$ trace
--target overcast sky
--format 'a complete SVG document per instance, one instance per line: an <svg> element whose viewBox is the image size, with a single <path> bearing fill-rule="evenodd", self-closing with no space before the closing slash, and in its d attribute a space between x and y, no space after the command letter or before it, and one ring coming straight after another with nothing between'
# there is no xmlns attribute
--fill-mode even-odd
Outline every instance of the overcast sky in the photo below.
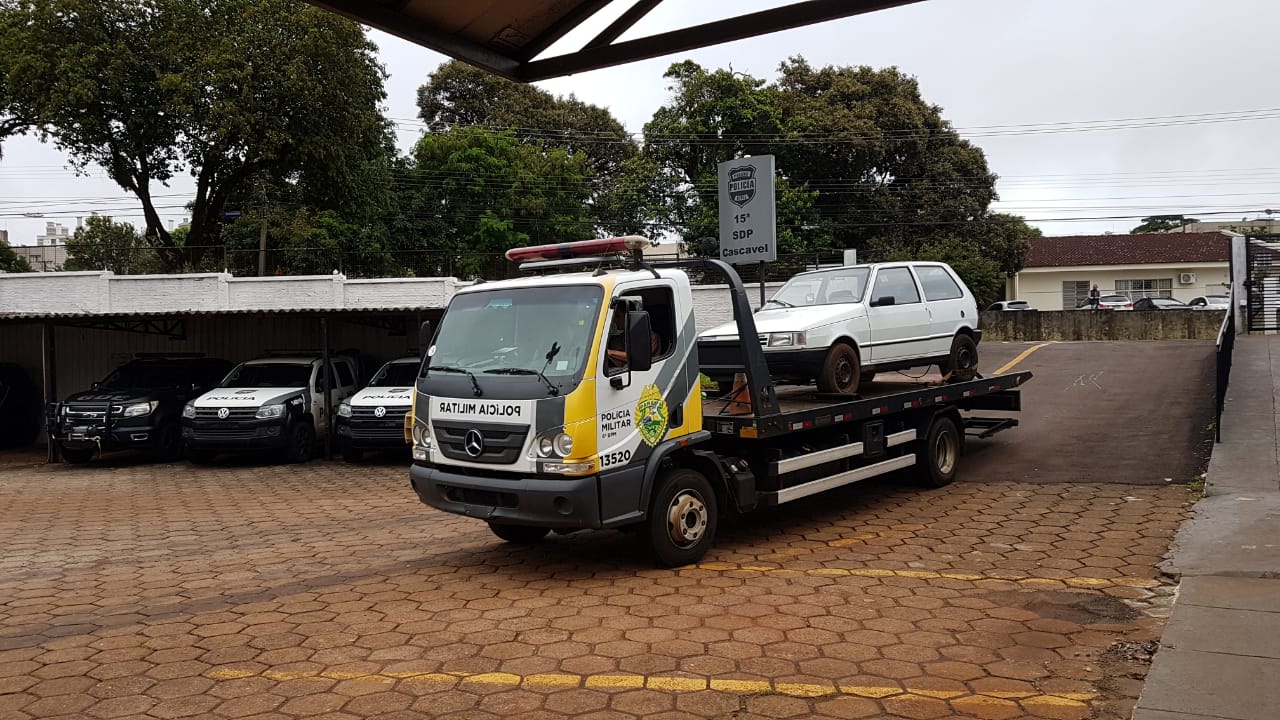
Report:
<svg viewBox="0 0 1280 720"><path fill-rule="evenodd" d="M919 80L925 100L943 107L944 116L985 151L992 170L999 175L1000 209L1023 215L1051 235L1129 231L1143 215L1185 212L1206 219L1237 220L1280 205L1280 55L1277 49L1280 3L1268 0L929 0L912 5L677 55L540 83L545 89L607 107L633 132L638 132L668 95L662 73L671 62L689 57L707 67L725 67L772 80L781 61L799 53L812 64L896 66ZM75 227L76 217L95 210L142 226L138 204L99 172L89 177L73 177L62 153L29 137L6 141L0 167L0 228L9 230L11 244L32 244L49 220ZM417 118L416 90L445 58L429 50L375 31L372 36L389 73L387 116L404 121ZM783 0L739 0L733 3L667 0L621 39L627 39L789 3ZM169 189L157 188L167 219L180 222L193 185L183 178ZM628 4L620 2L550 50L550 55L590 38ZM419 136L411 125L399 125L399 145L405 151ZM1080 132L1081 122L1115 121L1105 129ZM26 212L46 214L44 218L14 217Z"/></svg>

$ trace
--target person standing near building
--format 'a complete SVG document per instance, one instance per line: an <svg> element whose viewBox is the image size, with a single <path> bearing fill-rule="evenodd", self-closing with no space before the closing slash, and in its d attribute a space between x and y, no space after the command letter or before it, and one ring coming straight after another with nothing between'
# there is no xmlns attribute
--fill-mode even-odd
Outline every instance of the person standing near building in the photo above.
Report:
<svg viewBox="0 0 1280 720"><path fill-rule="evenodd" d="M1095 283L1089 292L1088 301L1091 309L1098 310L1100 302L1100 292L1098 287Z"/></svg>

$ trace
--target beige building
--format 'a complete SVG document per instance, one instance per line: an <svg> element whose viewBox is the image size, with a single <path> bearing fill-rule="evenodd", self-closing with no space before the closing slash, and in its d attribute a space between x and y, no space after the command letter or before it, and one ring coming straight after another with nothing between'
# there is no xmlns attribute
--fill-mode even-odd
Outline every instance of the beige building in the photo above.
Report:
<svg viewBox="0 0 1280 720"><path fill-rule="evenodd" d="M68 228L59 223L47 222L45 234L37 236L35 246L10 246L15 254L27 260L33 271L39 272L60 271L67 261L67 242L70 236Z"/></svg>
<svg viewBox="0 0 1280 720"><path fill-rule="evenodd" d="M1132 299L1143 297L1170 297L1185 302L1202 295L1228 293L1230 280L1230 235L1221 232L1053 237L1035 238L1023 270L1007 281L1007 298L1027 301L1036 310L1074 309L1087 302L1090 289L1096 284L1102 294L1123 294Z"/></svg>

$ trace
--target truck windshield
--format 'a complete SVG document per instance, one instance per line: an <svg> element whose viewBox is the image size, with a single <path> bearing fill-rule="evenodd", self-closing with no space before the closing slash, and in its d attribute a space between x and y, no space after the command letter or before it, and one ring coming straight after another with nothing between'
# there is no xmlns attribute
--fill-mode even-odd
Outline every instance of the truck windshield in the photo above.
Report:
<svg viewBox="0 0 1280 720"><path fill-rule="evenodd" d="M369 383L368 387L412 387L415 383L419 367L418 363L399 362L388 364L382 367Z"/></svg>
<svg viewBox="0 0 1280 720"><path fill-rule="evenodd" d="M219 385L225 388L279 388L308 387L311 371L311 363L247 363L236 367Z"/></svg>
<svg viewBox="0 0 1280 720"><path fill-rule="evenodd" d="M551 377L577 375L584 369L596 329L603 297L602 288L594 286L554 286L485 291L457 295L450 304L438 332L433 355L422 367L425 374L430 366L460 368L476 373L492 370L540 371Z"/></svg>
<svg viewBox="0 0 1280 720"><path fill-rule="evenodd" d="M154 363L129 363L116 369L101 382L98 387L103 390L118 390L138 388L157 388L180 387L197 381L197 375L189 365Z"/></svg>
<svg viewBox="0 0 1280 720"><path fill-rule="evenodd" d="M791 279L776 293L768 303L776 307L794 307L861 302L870 270L864 266L860 268L844 268L823 272L802 274Z"/></svg>

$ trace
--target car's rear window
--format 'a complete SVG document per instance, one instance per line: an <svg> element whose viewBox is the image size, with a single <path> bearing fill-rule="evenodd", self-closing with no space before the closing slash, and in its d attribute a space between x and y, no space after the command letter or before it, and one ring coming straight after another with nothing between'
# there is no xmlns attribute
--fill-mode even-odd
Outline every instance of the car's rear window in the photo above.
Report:
<svg viewBox="0 0 1280 720"><path fill-rule="evenodd" d="M1013 308L1020 309L1024 309L1029 308L1029 304L1026 302L1020 301L1008 302L1008 307Z"/></svg>

